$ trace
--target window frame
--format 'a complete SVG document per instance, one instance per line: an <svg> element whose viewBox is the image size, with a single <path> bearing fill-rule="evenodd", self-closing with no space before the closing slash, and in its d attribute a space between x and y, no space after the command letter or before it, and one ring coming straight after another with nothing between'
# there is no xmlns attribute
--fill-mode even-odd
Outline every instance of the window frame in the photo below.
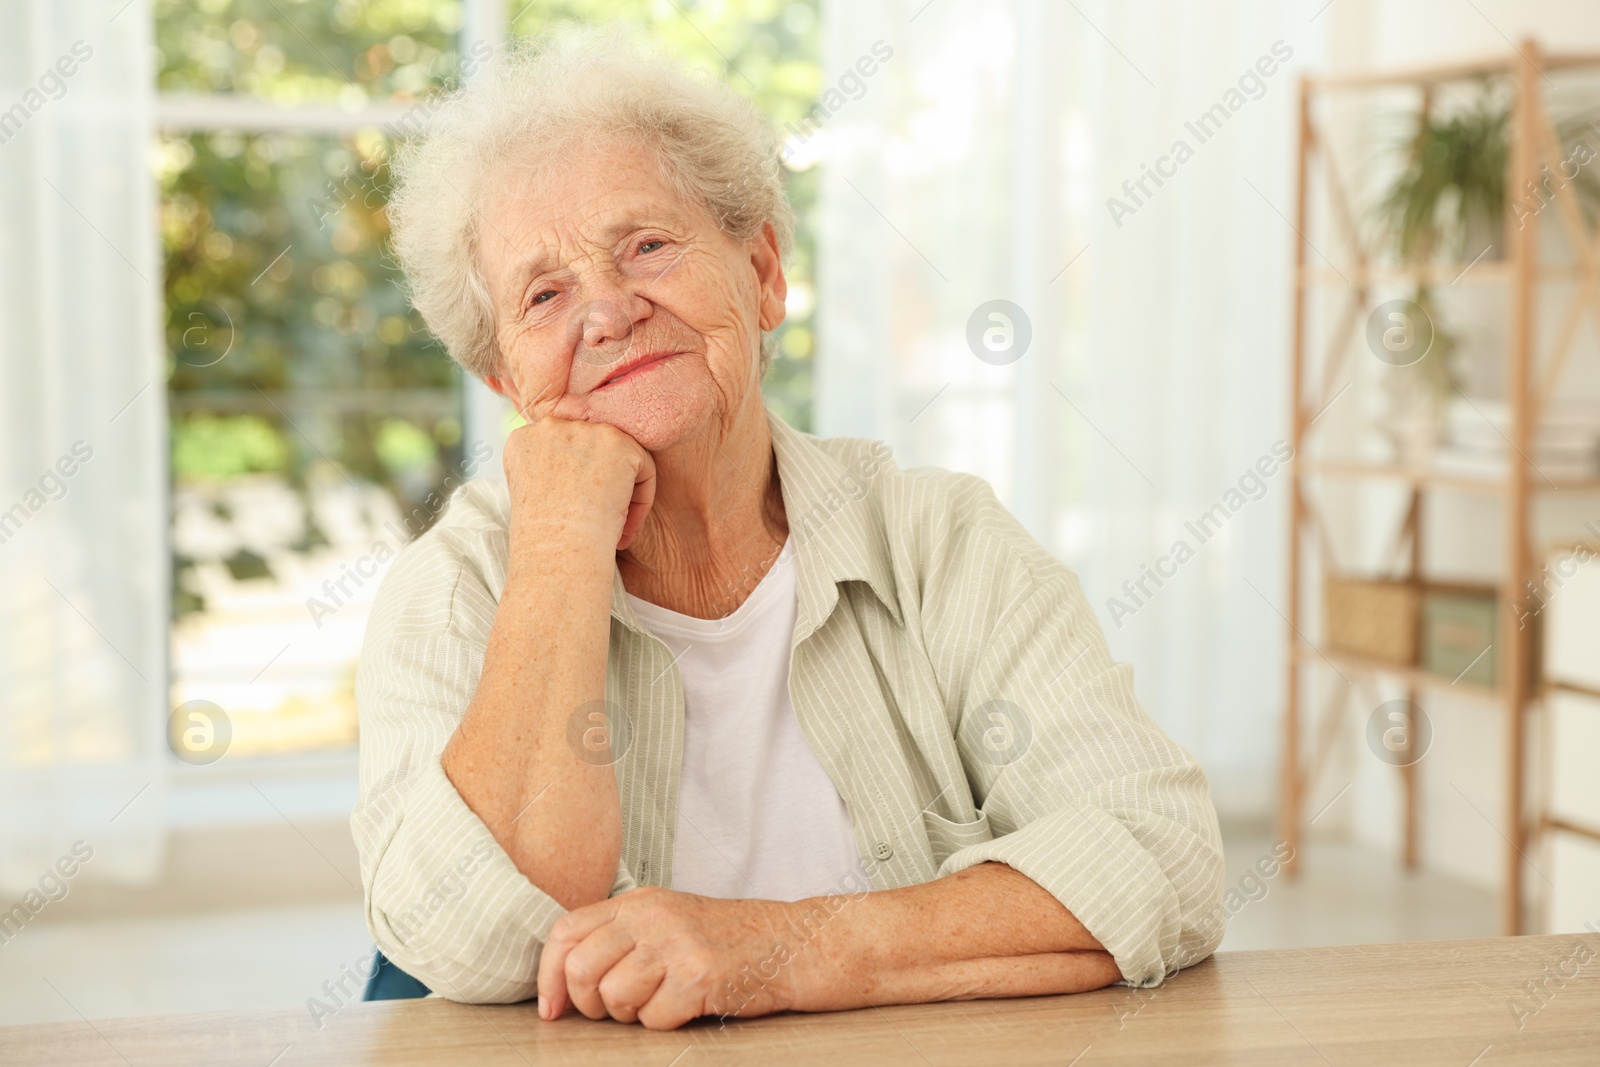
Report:
<svg viewBox="0 0 1600 1067"><path fill-rule="evenodd" d="M167 759L170 777L169 816L174 826L235 825L293 819L286 811L305 819L346 818L353 805L359 765L358 748L308 751L279 755L266 754L201 766L188 765L168 748ZM370 100L355 110L332 104L286 105L239 93L170 92L155 88L152 131L154 137L222 132L339 135L386 127L395 128L414 111L416 105ZM509 405L471 375L463 375L460 396L463 440L487 441L494 453L482 466L488 472L500 471L504 421ZM507 42L513 20L502 0L460 0L463 18L457 36L459 51L482 39L498 50ZM263 809L255 779L272 779L274 799ZM168 636L169 681L172 653Z"/></svg>

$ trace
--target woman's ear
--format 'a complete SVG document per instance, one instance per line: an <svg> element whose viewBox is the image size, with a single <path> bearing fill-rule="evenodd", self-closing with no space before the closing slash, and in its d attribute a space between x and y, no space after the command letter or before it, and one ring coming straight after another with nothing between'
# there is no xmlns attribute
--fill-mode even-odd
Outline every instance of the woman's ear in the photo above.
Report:
<svg viewBox="0 0 1600 1067"><path fill-rule="evenodd" d="M768 221L752 243L751 261L760 287L759 302L759 326L762 331L771 331L781 325L786 316L787 283L783 270L778 240L774 226Z"/></svg>
<svg viewBox="0 0 1600 1067"><path fill-rule="evenodd" d="M500 374L490 374L483 377L485 384L494 392L506 398L519 412L523 410L523 404L515 382L508 377Z"/></svg>
<svg viewBox="0 0 1600 1067"><path fill-rule="evenodd" d="M510 401L520 413L523 409L523 403L515 382L507 372L506 365L497 338L492 337L490 343L492 351L492 361L491 366L495 369L493 373L486 373L481 376L482 381L494 392Z"/></svg>

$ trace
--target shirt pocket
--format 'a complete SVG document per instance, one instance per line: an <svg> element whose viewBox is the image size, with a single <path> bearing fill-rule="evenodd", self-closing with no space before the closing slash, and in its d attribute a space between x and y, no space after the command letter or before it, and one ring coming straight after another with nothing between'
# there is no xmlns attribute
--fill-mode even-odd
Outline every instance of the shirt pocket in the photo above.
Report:
<svg viewBox="0 0 1600 1067"><path fill-rule="evenodd" d="M935 869L939 868L948 857L961 849L994 839L986 812L979 811L976 821L962 823L950 820L929 810L924 810L922 814L924 829L930 845Z"/></svg>

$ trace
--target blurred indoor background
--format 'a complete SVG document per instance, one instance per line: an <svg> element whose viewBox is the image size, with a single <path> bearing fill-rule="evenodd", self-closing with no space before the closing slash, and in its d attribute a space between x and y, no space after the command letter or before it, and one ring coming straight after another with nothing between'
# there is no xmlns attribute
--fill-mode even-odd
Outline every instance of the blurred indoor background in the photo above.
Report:
<svg viewBox="0 0 1600 1067"><path fill-rule="evenodd" d="M757 103L778 128L799 228L768 402L797 428L887 440L901 465L933 464L980 474L1044 544L1075 569L1150 715L1205 764L1229 843L1229 949L1490 935L1600 925L1600 573L1600 383L1594 221L1600 202L1600 63L1519 75L1532 51L1600 54L1600 6L1580 0L1227 0L1206 4L1077 0L8 0L0 43L0 908L39 889L49 900L0 930L0 1024L300 1004L371 956L347 817L357 793L353 674L368 606L392 554L427 527L462 476L499 474L498 445L517 417L452 364L409 308L386 243L387 158L398 141L424 128L436 97L514 41L568 22L630 22ZM1464 77L1345 88L1312 96L1313 170L1300 209L1301 76L1408 70L1468 63ZM1550 119L1553 180L1517 189L1519 85L1533 84ZM1516 338L1532 337L1531 380L1553 398L1526 436L1513 427ZM1386 329L1419 326L1431 341L1420 358L1394 358ZM80 841L76 872L41 891L41 877ZM1300 440L1305 505L1281 458ZM1302 536L1291 590L1291 516Z"/></svg>

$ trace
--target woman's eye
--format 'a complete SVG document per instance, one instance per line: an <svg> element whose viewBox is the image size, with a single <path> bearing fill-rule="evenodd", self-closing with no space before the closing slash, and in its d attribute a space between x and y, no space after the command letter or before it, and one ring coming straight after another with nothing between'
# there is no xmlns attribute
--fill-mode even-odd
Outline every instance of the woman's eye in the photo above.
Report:
<svg viewBox="0 0 1600 1067"><path fill-rule="evenodd" d="M547 301L547 299L552 298L558 294L553 290L547 290L534 297L531 303L537 305Z"/></svg>
<svg viewBox="0 0 1600 1067"><path fill-rule="evenodd" d="M647 254L654 251L659 248L664 246L666 242L662 240L650 240L640 243L639 250L639 254Z"/></svg>

